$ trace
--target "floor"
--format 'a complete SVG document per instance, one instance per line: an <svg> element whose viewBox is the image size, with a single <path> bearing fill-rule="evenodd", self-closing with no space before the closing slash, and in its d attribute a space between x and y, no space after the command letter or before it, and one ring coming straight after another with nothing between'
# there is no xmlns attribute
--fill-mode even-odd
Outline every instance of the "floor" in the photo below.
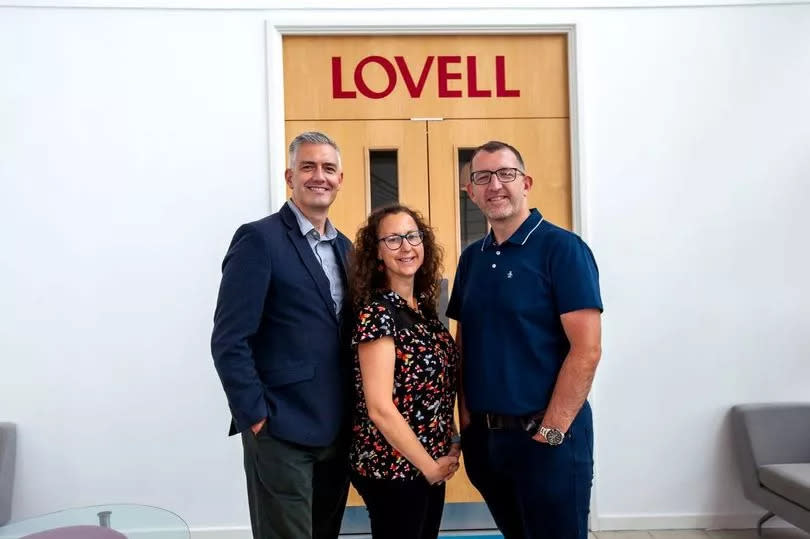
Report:
<svg viewBox="0 0 810 539"><path fill-rule="evenodd" d="M591 538L602 539L757 539L756 529L749 530L660 530L638 531L616 531L591 533ZM810 539L810 534L794 528L769 528L764 530L762 539Z"/></svg>
<svg viewBox="0 0 810 539"><path fill-rule="evenodd" d="M666 530L632 531L609 531L593 532L589 533L589 539L757 539L756 530ZM761 539L810 539L810 534L794 528L766 528ZM502 539L502 535L494 534L490 531L482 531L480 532L466 532L444 533L440 535L440 539ZM368 539L371 535L350 535L342 537L348 539Z"/></svg>
<svg viewBox="0 0 810 539"><path fill-rule="evenodd" d="M660 530L638 531L609 531L593 532L589 533L589 539L757 539L756 530ZM769 528L764 531L762 539L810 539L810 534L794 528ZM467 539L502 539L502 535L494 535L490 532L481 532L477 534L463 533L453 534L442 534L440 538ZM351 536L358 539L371 536Z"/></svg>

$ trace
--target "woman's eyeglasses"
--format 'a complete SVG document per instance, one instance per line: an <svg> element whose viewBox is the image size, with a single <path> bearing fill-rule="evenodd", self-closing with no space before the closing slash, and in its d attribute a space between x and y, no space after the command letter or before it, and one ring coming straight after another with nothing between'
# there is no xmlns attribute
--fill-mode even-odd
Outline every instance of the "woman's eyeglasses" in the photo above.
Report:
<svg viewBox="0 0 810 539"><path fill-rule="evenodd" d="M414 231L404 234L394 234L378 239L378 242L384 242L387 247L392 250L397 250L403 245L403 240L407 240L410 245L416 246L422 243L424 236L423 231Z"/></svg>

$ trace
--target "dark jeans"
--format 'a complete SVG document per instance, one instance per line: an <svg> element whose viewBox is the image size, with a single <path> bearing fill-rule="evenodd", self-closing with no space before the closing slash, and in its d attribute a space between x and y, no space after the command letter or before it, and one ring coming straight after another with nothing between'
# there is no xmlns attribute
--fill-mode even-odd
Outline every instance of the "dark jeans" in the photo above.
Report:
<svg viewBox="0 0 810 539"><path fill-rule="evenodd" d="M593 475L593 433L590 407L586 402L567 434L563 443L554 447L534 441L528 433L520 430L490 430L478 419L462 431L462 448L466 471L472 483L481 493L505 539L586 539L591 486Z"/></svg>
<svg viewBox="0 0 810 539"><path fill-rule="evenodd" d="M339 533L348 493L348 445L344 440L327 447L309 447L278 439L268 434L266 424L255 436L249 428L242 433L242 437L252 531L254 539L336 539Z"/></svg>
<svg viewBox="0 0 810 539"><path fill-rule="evenodd" d="M352 482L364 501L369 514L373 539L437 539L442 516L445 494L445 484L430 486L424 478L413 480L390 480L367 478L354 473L352 477Z"/></svg>

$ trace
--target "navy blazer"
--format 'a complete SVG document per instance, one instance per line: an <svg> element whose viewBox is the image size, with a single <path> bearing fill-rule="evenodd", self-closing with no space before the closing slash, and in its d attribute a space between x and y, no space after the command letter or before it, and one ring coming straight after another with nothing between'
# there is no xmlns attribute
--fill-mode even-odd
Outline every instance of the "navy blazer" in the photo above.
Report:
<svg viewBox="0 0 810 539"><path fill-rule="evenodd" d="M348 380L349 376L348 348L340 322L334 310L328 279L299 227L294 214L285 203L279 212L255 222L242 225L236 232L222 264L222 278L215 314L211 345L214 362L224 388L232 416L230 435L243 431L267 416L267 430L278 438L309 446L326 446L333 442L347 419ZM333 244L346 281L346 259L352 245L347 237L339 233ZM343 312L352 311L347 293Z"/></svg>

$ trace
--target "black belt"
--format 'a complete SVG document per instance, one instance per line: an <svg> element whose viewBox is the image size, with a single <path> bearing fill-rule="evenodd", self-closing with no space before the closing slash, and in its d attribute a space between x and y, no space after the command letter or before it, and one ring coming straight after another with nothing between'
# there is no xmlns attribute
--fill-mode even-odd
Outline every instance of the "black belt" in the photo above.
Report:
<svg viewBox="0 0 810 539"><path fill-rule="evenodd" d="M535 429L542 421L545 410L536 413L523 416L519 416L479 412L471 412L471 420L475 422L484 424L489 430L526 430Z"/></svg>

